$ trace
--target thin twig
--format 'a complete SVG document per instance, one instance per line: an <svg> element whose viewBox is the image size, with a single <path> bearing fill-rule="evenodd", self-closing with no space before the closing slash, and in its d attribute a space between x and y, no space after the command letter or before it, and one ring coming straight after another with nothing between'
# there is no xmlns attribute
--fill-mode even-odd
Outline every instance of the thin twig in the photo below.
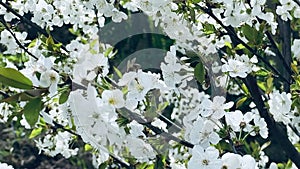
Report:
<svg viewBox="0 0 300 169"><path fill-rule="evenodd" d="M278 75L279 77L280 78L286 82L286 83L291 84L291 82L285 78L285 77L281 75L279 71L272 66L268 61L264 59L264 57L260 55L257 51L252 48L242 40L238 37L236 33L228 27L224 25L222 21L220 20L215 16L210 8L204 8L197 4L193 4L211 17L223 28L227 31L227 33L241 44L253 54L257 56L262 62L274 72L274 74Z"/></svg>
<svg viewBox="0 0 300 169"><path fill-rule="evenodd" d="M4 26L6 29L7 30L8 30L18 45L21 49L22 49L28 54L35 59L38 60L38 58L33 54L29 51L28 50L25 46L23 46L16 36L14 32L12 32L12 31L8 26L4 20L5 19L1 18L0 21Z"/></svg>
<svg viewBox="0 0 300 169"><path fill-rule="evenodd" d="M289 126L295 134L299 137L300 137L300 133L297 129L296 127L291 124L289 124Z"/></svg>
<svg viewBox="0 0 300 169"><path fill-rule="evenodd" d="M134 120L140 124L141 124L145 126L151 130L156 134L160 135L169 140L172 140L185 146L191 148L195 147L194 146L193 144L189 142L176 137L171 134L166 132L159 128L155 126L154 126L150 123L145 120L137 114L125 108L120 108L118 112L119 112L123 117L128 118L131 120Z"/></svg>
<svg viewBox="0 0 300 169"><path fill-rule="evenodd" d="M108 152L111 158L118 163L123 167L127 169L134 169L134 167L128 164L124 161L123 161L117 157L113 154L112 153ZM56 129L58 128L68 132L73 135L76 136L81 139L81 136L75 132L67 128L66 128L62 125L54 121L53 120L53 124L56 126L52 127Z"/></svg>
<svg viewBox="0 0 300 169"><path fill-rule="evenodd" d="M21 15L13 9L7 4L1 1L0 0L0 5L1 5L5 8L6 8L7 11L10 12L16 16L21 20L19 21L22 21L27 24L31 26L39 32L48 37L51 35L47 33L47 31L36 24L34 23L30 20ZM61 48L67 52L68 52L68 51L64 45L62 45ZM53 37L52 37L55 43L61 43Z"/></svg>

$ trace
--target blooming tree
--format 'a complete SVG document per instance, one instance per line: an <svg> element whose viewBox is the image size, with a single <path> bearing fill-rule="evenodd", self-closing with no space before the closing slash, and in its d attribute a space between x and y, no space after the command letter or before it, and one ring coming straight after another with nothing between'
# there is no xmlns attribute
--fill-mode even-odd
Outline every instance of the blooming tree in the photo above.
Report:
<svg viewBox="0 0 300 169"><path fill-rule="evenodd" d="M300 120L299 112L300 102L299 94L300 88L299 62L300 54L300 37L299 32L300 0L277 0L273 1L259 0L213 0L209 1L201 0L123 0L119 1L113 0L15 0L11 1L0 1L1 23L0 50L1 116L0 123L18 123L31 132L29 137L34 139L40 152L52 156L60 154L67 158L77 155L80 149L89 150L93 156L94 167L129 168L210 168L214 169L229 168L253 169L258 168L300 168L299 140ZM121 66L118 43L127 37L139 34L157 34L156 30L171 42L158 64L159 73L147 68L135 58L121 61L126 66ZM142 16L148 16L138 24L128 28L123 22ZM135 32L135 27L141 26L146 29L145 23L153 23L153 27L145 32ZM71 144L79 140L85 143L85 147L77 147ZM157 60L154 55L150 55L150 61L145 61L147 66ZM277 160L273 154L279 154L283 157ZM13 168L11 166L1 163L2 167ZM66 37L58 38L68 34L71 38Z"/></svg>

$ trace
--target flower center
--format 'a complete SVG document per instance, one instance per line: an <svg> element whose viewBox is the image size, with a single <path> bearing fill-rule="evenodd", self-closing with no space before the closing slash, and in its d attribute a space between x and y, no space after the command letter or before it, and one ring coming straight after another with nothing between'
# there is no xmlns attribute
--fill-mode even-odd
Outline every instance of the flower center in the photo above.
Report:
<svg viewBox="0 0 300 169"><path fill-rule="evenodd" d="M113 105L117 104L116 103L115 99L111 98L108 100L109 104Z"/></svg>
<svg viewBox="0 0 300 169"><path fill-rule="evenodd" d="M207 159L203 159L205 160L202 160L202 164L205 165L209 165L209 161Z"/></svg>

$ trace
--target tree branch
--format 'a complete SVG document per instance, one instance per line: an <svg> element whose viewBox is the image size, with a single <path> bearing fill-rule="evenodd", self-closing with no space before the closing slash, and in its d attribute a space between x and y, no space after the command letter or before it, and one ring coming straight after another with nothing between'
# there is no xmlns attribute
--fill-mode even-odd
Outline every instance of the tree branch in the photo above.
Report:
<svg viewBox="0 0 300 169"><path fill-rule="evenodd" d="M130 120L134 120L140 124L141 124L147 127L153 131L155 133L159 135L161 135L165 138L169 140L172 140L181 144L187 147L192 148L195 146L193 144L189 142L178 138L169 133L165 132L161 129L153 125L142 118L137 114L132 112L129 110L125 108L120 108L118 111L120 114L126 118L129 118Z"/></svg>
<svg viewBox="0 0 300 169"><path fill-rule="evenodd" d="M231 28L224 25L222 21L221 21L215 16L210 8L204 8L197 4L194 4L195 6L207 14L211 17L224 29L225 29L230 36L230 37L234 38L237 42L243 45L247 49L254 55L256 55L259 60L260 60L268 67L275 73L273 74L279 75L277 76L288 84L291 84L291 82L287 79L276 69L262 56L255 50L252 48L237 36L237 35Z"/></svg>
<svg viewBox="0 0 300 169"><path fill-rule="evenodd" d="M292 62L291 45L291 32L290 21L284 21L280 18L279 17L278 21L280 33L280 39L282 43L282 50L283 58L282 58L284 63L290 63ZM286 83L285 82L284 87L285 92L289 92L290 90L290 84ZM283 75L288 78L289 82L292 79L290 73L287 72L283 72ZM290 68L289 70L291 71L290 65L289 67Z"/></svg>
<svg viewBox="0 0 300 169"><path fill-rule="evenodd" d="M265 105L260 94L259 93L259 87L258 87L256 78L251 75L248 75L244 80L244 82L249 90L251 94L253 100L256 105L259 112L260 116L264 118L267 124L269 130L270 138L271 141L279 144L280 145L282 150L286 152L287 155L293 162L299 169L300 167L300 155L296 148L294 146L289 140L283 125L280 123L275 122L273 118L269 115L269 113L267 109L264 105Z"/></svg>
<svg viewBox="0 0 300 169"><path fill-rule="evenodd" d="M300 167L300 155L296 148L294 146L290 141L283 127L280 123L276 123L272 117L270 116L268 111L265 107L264 101L262 99L256 79L250 74L244 79L243 79L252 97L252 98L258 109L260 116L265 119L266 122L269 130L270 136L271 141L279 143L284 151L286 152L288 156L295 164L299 169ZM247 48L251 53L255 55L262 61L276 74L289 85L292 83L282 75L281 76L280 72L276 69L260 55L253 49L239 38L233 30L226 26L213 14L211 9L209 8L204 8L199 5L196 4L197 7L206 13L210 16L227 31L229 35Z"/></svg>

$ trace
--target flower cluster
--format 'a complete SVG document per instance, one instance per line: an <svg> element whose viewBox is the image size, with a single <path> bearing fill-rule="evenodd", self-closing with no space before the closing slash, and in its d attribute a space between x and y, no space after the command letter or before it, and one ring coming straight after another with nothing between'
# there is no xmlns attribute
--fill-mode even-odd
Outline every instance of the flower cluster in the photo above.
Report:
<svg viewBox="0 0 300 169"><path fill-rule="evenodd" d="M40 140L36 141L36 145L40 150L40 154L42 150L43 152L51 156L56 156L57 154L61 154L65 157L68 158L77 154L78 148L73 149L71 147L70 149L70 144L72 141L72 135L66 131L62 132L59 132L55 135L47 135L42 139L38 139Z"/></svg>
<svg viewBox="0 0 300 169"><path fill-rule="evenodd" d="M284 93L279 93L279 91L274 91L274 92L270 94L270 99L268 102L268 103L270 107L270 112L273 116L276 121L282 122L285 124L287 124L291 122L292 115L291 114L291 104L292 106L291 94L283 92Z"/></svg>
<svg viewBox="0 0 300 169"><path fill-rule="evenodd" d="M254 64L258 62L256 56L253 56L250 60L249 57L247 55L243 55L241 56L237 55L233 58L228 59L228 61L224 60L223 59L224 64L222 66L222 72L228 72L230 77L239 77L244 78L250 73L253 71L255 71L258 69Z"/></svg>
<svg viewBox="0 0 300 169"><path fill-rule="evenodd" d="M275 43L272 36L278 34L277 21L279 17L284 21L300 18L300 11L297 7L297 3L291 0L279 0L278 4L267 4L266 0L235 1L223 0L202 1L140 0L117 1L113 0L74 0L70 1L58 0L16 0L7 2L10 10L4 5L0 5L0 13L7 24L0 34L1 62L6 62L0 73L1 86L9 85L1 91L0 110L0 123L6 123L12 117L27 129L46 128L45 136L36 139L36 144L40 151L52 156L60 154L67 158L77 154L80 147L72 148L72 142L79 138L92 148L94 166L99 167L102 163L110 164L112 158L124 165L132 165L146 167L163 167L196 169L201 168L238 168L253 169L266 166L269 160L264 151L264 146L252 141L258 138L267 139L271 131L276 132L277 126L272 129L273 120L283 123L287 128L288 137L295 144L300 143L296 131L299 127L300 119L298 110L299 104L298 94L300 82L296 59L300 58L300 41L293 31L291 51L295 59L291 66L296 76L285 77L285 73L289 73L290 63L284 63L282 68L275 58L281 55L281 43ZM166 54L160 64L161 73L146 71L139 67L133 70L128 68L126 72L122 72L110 61L119 59L111 44L103 44L100 34L105 24L111 21L118 24L136 14L131 12L142 12L154 21L154 26L160 26L164 33L175 42L168 46ZM47 32L67 26L75 37L64 44L58 42ZM23 24L14 29L13 23L19 20L23 22L22 16L35 27L44 30L38 37L29 37ZM247 80L254 76L258 76L251 83ZM278 167L273 162L269 168L274 169ZM49 126L59 126L55 132ZM10 77L9 73L15 73L16 78ZM117 73L119 79L112 73L113 69ZM293 77L296 84L290 86ZM5 164L0 164L4 168L10 168ZM16 17L12 10L20 14ZM21 112L20 116L12 111ZM261 35L258 41L255 35ZM239 152L240 146L245 151ZM296 21L290 24L295 27ZM286 92L279 91L282 87ZM279 66L278 72L275 66Z"/></svg>

